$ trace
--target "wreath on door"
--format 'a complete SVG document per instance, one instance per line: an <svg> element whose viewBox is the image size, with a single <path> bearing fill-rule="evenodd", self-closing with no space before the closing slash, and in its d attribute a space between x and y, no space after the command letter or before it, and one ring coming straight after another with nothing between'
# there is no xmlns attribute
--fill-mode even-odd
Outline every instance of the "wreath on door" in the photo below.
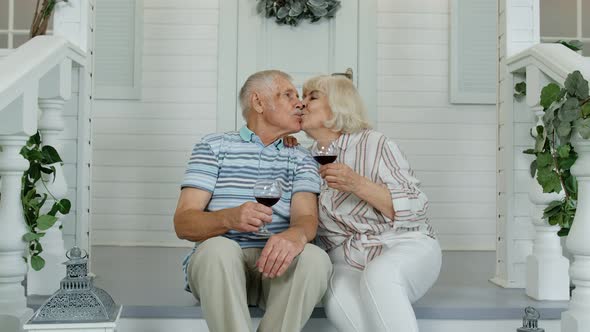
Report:
<svg viewBox="0 0 590 332"><path fill-rule="evenodd" d="M334 17L336 11L340 8L341 4L339 0L258 0L257 9L258 13L262 13L268 18L274 18L277 23L281 25L286 25L297 26L303 19L308 19L312 22L316 22L323 18L329 19Z"/></svg>

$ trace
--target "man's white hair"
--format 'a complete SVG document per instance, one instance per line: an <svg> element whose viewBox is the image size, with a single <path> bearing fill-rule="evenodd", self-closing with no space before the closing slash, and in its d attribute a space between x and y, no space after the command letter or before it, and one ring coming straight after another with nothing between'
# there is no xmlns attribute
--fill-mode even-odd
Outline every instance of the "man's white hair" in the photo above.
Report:
<svg viewBox="0 0 590 332"><path fill-rule="evenodd" d="M292 80L291 76L284 72L277 70L263 70L255 73L248 77L240 90L239 96L241 109L242 109L242 115L246 120L248 112L252 109L251 101L251 97L254 91L265 98L270 98L275 90L276 88L276 79L282 78L291 82Z"/></svg>

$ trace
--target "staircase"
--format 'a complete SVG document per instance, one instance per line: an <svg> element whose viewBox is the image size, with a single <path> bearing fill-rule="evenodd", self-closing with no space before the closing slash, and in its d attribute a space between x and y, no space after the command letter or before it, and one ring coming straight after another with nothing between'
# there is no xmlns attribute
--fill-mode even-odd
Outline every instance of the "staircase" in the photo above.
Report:
<svg viewBox="0 0 590 332"><path fill-rule="evenodd" d="M52 143L58 145L60 134L63 130L63 117L61 113L64 103L71 95L72 68L86 65L86 54L63 38L52 36L41 36L33 39L14 51L4 52L5 56L0 59L0 128L0 175L1 179L0 222L0 324L3 332L19 331L21 323L31 315L32 311L26 304L25 290L21 284L27 273L27 265L22 258L25 254L26 244L21 238L27 231L20 198L22 173L28 168L28 163L19 153L29 137L39 130L53 138ZM45 247L46 254L62 255L63 241L60 248L54 245L60 241L54 241ZM48 264L47 275L41 278L45 282L56 277L53 268L55 264ZM64 186L65 184L56 179L50 186ZM57 229L59 240L61 235Z"/></svg>
<svg viewBox="0 0 590 332"><path fill-rule="evenodd" d="M576 287L572 294L568 310L562 314L561 332L587 332L590 325L590 247L587 242L590 237L590 140L584 140L578 134L573 135L572 144L579 156L571 171L577 177L579 190L577 212L566 243L567 250L574 255L568 271L568 262L562 255L562 246L556 233L559 227L551 226L542 218L543 210L549 202L559 198L543 193L528 173L529 161L522 151L533 146L533 140L529 134L531 129L542 123L543 107L539 105L542 88L550 82L562 86L568 74L578 69L586 79L590 79L590 58L584 57L560 44L537 44L507 59L506 64L506 83L499 93L503 102L499 114L498 164L499 173L497 186L502 197L498 199L499 209L507 222L500 225L502 230L498 235L503 248L511 248L512 252L497 251L497 263L507 258L515 262L508 268L518 280L517 265L526 257L526 271L526 294L537 299L568 299L567 286L570 277ZM514 96L514 85L519 82L526 82L526 98L522 101ZM506 270L498 267L497 274L509 275ZM529 240L530 246L521 245Z"/></svg>

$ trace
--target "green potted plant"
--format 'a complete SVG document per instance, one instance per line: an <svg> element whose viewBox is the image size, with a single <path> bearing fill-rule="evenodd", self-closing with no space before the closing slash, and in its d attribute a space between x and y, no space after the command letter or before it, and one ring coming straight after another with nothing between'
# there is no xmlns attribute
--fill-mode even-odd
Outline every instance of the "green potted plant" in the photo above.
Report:
<svg viewBox="0 0 590 332"><path fill-rule="evenodd" d="M28 232L23 236L23 240L28 243L28 256L24 257L25 261L29 261L32 268L37 271L41 270L45 264L45 260L40 256L43 251L43 247L40 243L40 239L44 236L46 231L54 225L58 219L57 213L64 215L69 213L71 206L71 202L67 199L56 200L48 189L46 184L52 177L56 170L53 164L63 162L56 149L49 145L42 145L40 133L38 132L30 137L26 145L21 149L20 153L25 159L29 161L29 168L24 173L22 178L21 199L24 215ZM49 198L52 198L52 204L48 211L45 206ZM37 188L45 188L40 192Z"/></svg>
<svg viewBox="0 0 590 332"><path fill-rule="evenodd" d="M576 178L571 172L571 168L579 157L572 144L572 139L590 139L590 100L588 83L579 71L575 71L566 78L563 88L553 82L542 88L540 105L544 108L543 125L536 127L535 148L524 150L524 153L536 156L530 166L531 177L536 178L545 193L559 193L564 190L564 199L551 202L544 211L544 216L548 221L550 225L559 225L561 228L557 235L564 236L568 234L573 222L577 207L578 193L578 184ZM521 84L515 87L517 95L523 93L525 87Z"/></svg>

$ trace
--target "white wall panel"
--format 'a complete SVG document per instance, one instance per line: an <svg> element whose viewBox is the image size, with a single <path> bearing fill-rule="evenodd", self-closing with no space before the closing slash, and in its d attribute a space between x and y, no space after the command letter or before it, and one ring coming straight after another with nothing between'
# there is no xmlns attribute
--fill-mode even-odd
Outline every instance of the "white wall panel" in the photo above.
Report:
<svg viewBox="0 0 590 332"><path fill-rule="evenodd" d="M144 0L144 8L159 8L166 9L170 8L183 9L189 8L202 9L214 9L218 8L218 0Z"/></svg>
<svg viewBox="0 0 590 332"><path fill-rule="evenodd" d="M120 182L129 183L130 186L134 183L170 183L179 186L184 174L185 166L168 167L146 166L136 168L132 167L110 166L107 165L103 166L97 165L94 167L93 178L93 183L104 182Z"/></svg>
<svg viewBox="0 0 590 332"><path fill-rule="evenodd" d="M379 0L378 3L380 13L424 13L426 14L431 13L435 13L448 14L448 5L446 1L434 0L425 0L403 1Z"/></svg>
<svg viewBox="0 0 590 332"><path fill-rule="evenodd" d="M378 28L403 28L426 29L448 29L448 9L442 13L432 13L427 11L422 13L406 13L402 12L392 13L384 13L380 12L380 3L378 10L377 20ZM439 1L442 3L448 8L448 1Z"/></svg>
<svg viewBox="0 0 590 332"><path fill-rule="evenodd" d="M156 8L151 8L145 7L144 14L144 23L151 24L191 25L189 26L202 25L216 25L218 22L218 12L216 8L195 9L177 8L168 8L164 7Z"/></svg>
<svg viewBox="0 0 590 332"><path fill-rule="evenodd" d="M216 96L218 61L217 47L218 15L218 1L158 0L144 0L144 25L142 87L143 99L137 102L99 101L95 104L94 130L93 207L93 244L160 245L188 246L189 242L177 240L173 232L172 218L186 161L193 143L216 128ZM379 0L377 23L378 54L377 59L378 104L376 128L395 140L403 148L430 199L430 215L444 249L463 250L493 250L495 246L495 154L496 120L495 107L484 105L453 105L448 102L449 0L420 0L409 2ZM298 82L306 77L297 77Z"/></svg>
<svg viewBox="0 0 590 332"><path fill-rule="evenodd" d="M95 102L95 112L93 122L93 142L94 156L92 193L93 197L92 226L91 236L93 244L136 245L174 245L187 246L188 242L177 240L173 230L172 219L187 159L195 142L216 127L218 0L143 0L143 34L141 100L133 101L100 100Z"/></svg>
<svg viewBox="0 0 590 332"><path fill-rule="evenodd" d="M382 71L381 75L422 75L426 76L431 75L437 76L444 75L448 75L448 63L446 59L432 60L425 60L407 59L401 60L393 57L391 58L382 58L378 59L378 67Z"/></svg>
<svg viewBox="0 0 590 332"><path fill-rule="evenodd" d="M494 105L454 105L449 103L449 0L390 1L380 0L378 10L378 129L397 141L406 154L430 200L429 214L434 227L438 230L442 249L457 250L495 250L496 186L496 114Z"/></svg>
<svg viewBox="0 0 590 332"><path fill-rule="evenodd" d="M155 72L162 73L187 72L198 72L200 76L208 77L213 73L215 76L214 82L216 79L216 70L211 71L211 69L217 67L217 59L216 55L194 55L190 56L180 55L169 55L163 54L161 55L144 55L143 60L143 69L145 73ZM195 76L198 80L200 77Z"/></svg>

